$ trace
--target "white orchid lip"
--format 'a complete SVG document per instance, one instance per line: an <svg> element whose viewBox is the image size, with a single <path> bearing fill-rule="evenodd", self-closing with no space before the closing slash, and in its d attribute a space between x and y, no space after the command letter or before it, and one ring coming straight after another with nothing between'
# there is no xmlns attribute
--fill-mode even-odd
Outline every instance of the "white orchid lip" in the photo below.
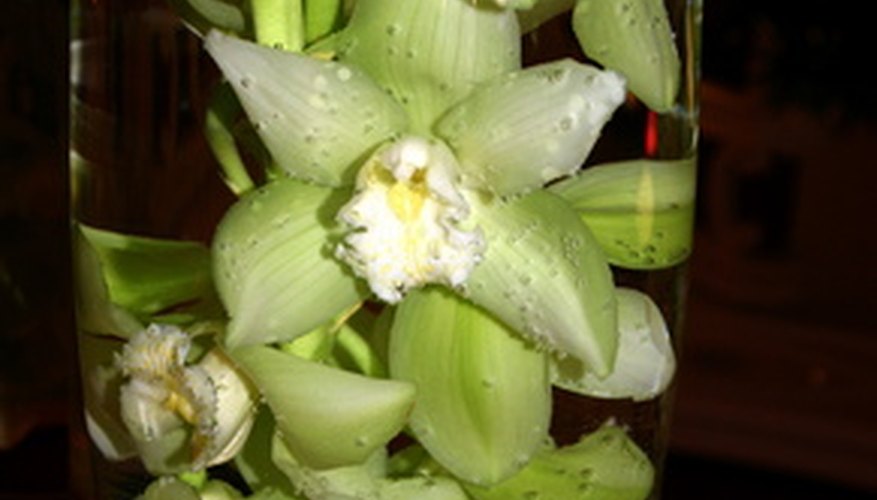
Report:
<svg viewBox="0 0 877 500"><path fill-rule="evenodd" d="M357 275L367 280L373 292L381 299L390 303L397 303L409 290L431 282L456 287L462 285L483 255L486 244L479 228L466 227L470 209L458 186L457 162L450 150L443 143L413 136L400 139L381 150L365 163L358 175L356 194L338 213L338 219L351 231L337 248L336 255L349 264Z"/></svg>
<svg viewBox="0 0 877 500"><path fill-rule="evenodd" d="M193 426L192 446L194 466L204 466L211 452L216 428L217 400L216 388L207 373L198 366L186 366L186 358L192 342L188 335L175 326L153 324L137 333L126 345L116 361L122 372L129 380L122 388L122 413L126 424L135 436L142 436L147 440L157 438L169 430L168 425L174 426L175 417Z"/></svg>

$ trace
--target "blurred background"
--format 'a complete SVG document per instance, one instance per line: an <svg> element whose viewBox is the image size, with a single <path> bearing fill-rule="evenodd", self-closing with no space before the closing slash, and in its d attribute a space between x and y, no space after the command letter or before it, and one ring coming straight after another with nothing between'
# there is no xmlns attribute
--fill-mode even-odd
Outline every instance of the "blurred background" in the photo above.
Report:
<svg viewBox="0 0 877 500"><path fill-rule="evenodd" d="M877 162L871 154L877 142L877 101L869 67L874 62L872 35L864 13L827 7L820 2L773 2L705 0L703 47L702 123L696 245L690 269L690 296L664 492L667 499L852 499L877 497L877 240L874 221ZM77 417L69 404L76 387L69 274L66 159L67 0L4 0L0 6L0 405L0 498L67 498L69 455L82 445L68 430Z"/></svg>

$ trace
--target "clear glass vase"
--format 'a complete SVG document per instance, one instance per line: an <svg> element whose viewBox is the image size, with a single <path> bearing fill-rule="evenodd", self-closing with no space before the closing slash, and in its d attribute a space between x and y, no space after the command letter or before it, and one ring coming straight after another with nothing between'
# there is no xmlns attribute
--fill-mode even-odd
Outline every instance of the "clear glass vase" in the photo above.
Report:
<svg viewBox="0 0 877 500"><path fill-rule="evenodd" d="M71 7L70 169L79 356L91 474L77 490L97 498L196 498L200 496L301 498L659 498L691 243L697 138L700 0L589 2L547 1L528 11L524 2L495 2L519 7L517 14L487 2L320 2L223 0L74 0ZM456 25L459 37L437 31ZM426 66L413 62L430 53ZM457 24L438 21L460 15Z"/></svg>

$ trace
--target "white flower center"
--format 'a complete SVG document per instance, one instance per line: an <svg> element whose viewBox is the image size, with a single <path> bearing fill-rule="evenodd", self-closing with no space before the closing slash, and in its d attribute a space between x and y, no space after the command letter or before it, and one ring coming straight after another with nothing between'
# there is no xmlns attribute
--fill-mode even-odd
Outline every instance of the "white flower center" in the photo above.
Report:
<svg viewBox="0 0 877 500"><path fill-rule="evenodd" d="M122 415L126 425L133 434L147 439L159 437L178 425L179 419L193 426L192 445L196 466L206 458L212 444L217 410L216 388L207 373L198 366L188 366L184 363L191 344L189 336L175 326L153 324L131 337L116 361L123 374L130 379L122 386L120 398Z"/></svg>
<svg viewBox="0 0 877 500"><path fill-rule="evenodd" d="M457 165L453 154L443 144L416 137L406 137L377 153L362 168L358 176L356 194L339 212L338 219L352 230L337 249L337 255L351 266L356 274L366 279L376 295L383 300L392 303L398 302L407 290L429 283L439 283L455 287L463 284L483 254L485 247L484 239L479 229L464 227L469 211L469 206L458 189L456 179Z"/></svg>

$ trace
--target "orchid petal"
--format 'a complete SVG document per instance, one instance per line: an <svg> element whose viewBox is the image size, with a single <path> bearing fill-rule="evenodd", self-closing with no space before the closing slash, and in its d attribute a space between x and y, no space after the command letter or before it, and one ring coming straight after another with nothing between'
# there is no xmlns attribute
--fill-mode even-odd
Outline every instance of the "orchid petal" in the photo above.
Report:
<svg viewBox="0 0 877 500"><path fill-rule="evenodd" d="M610 69L616 70L627 78L630 90L652 110L661 113L669 111L675 102L680 84L680 61L663 0L578 0L573 14L573 28L584 51L591 58Z"/></svg>
<svg viewBox="0 0 877 500"><path fill-rule="evenodd" d="M347 193L305 184L291 179L285 179L267 185L247 195L231 208L219 226L214 241L214 273L219 294L231 317L225 341L229 346L288 341L313 330L359 302L364 294L346 268L331 256L329 238L335 212L347 198Z"/></svg>
<svg viewBox="0 0 877 500"><path fill-rule="evenodd" d="M221 350L214 348L203 357L197 364L208 376L216 390L217 406L215 434L211 435L211 454L207 466L217 465L231 460L243 446L253 425L255 411L258 401L258 392L233 363Z"/></svg>
<svg viewBox="0 0 877 500"><path fill-rule="evenodd" d="M677 160L635 160L599 165L584 170L575 177L554 185L549 189L570 202L593 232L611 263L620 267L635 269L660 269L678 264L687 258L692 248L695 184L695 161L693 157Z"/></svg>
<svg viewBox="0 0 877 500"><path fill-rule="evenodd" d="M320 470L305 466L280 436L275 435L271 447L272 460L276 465L305 497L311 499L340 500L384 500L379 497L379 481L385 472L386 452L382 449L375 451L362 463Z"/></svg>
<svg viewBox="0 0 877 500"><path fill-rule="evenodd" d="M630 398L636 401L642 401L654 398L664 392L672 380L676 365L669 333L660 311L648 296L632 289L618 288L616 292L618 303L619 327L619 348L613 372L605 378L600 378L587 371L581 372L578 367L568 365L562 360L554 364L553 376L555 385L573 392L594 397L615 399Z"/></svg>
<svg viewBox="0 0 877 500"><path fill-rule="evenodd" d="M539 491L541 498L589 500L643 500L647 498L652 488L655 473L647 457L626 434L621 428L607 424L596 431L582 438L578 443L552 450L547 450L536 455L522 471L508 480L491 488L467 485L467 492L476 500L505 500L515 498L527 498L528 491Z"/></svg>
<svg viewBox="0 0 877 500"><path fill-rule="evenodd" d="M469 498L458 482L448 477L427 477L422 476L391 480L381 481L380 500L468 500Z"/></svg>
<svg viewBox="0 0 877 500"><path fill-rule="evenodd" d="M153 480L139 498L143 500L202 500L202 496L198 493L194 487L182 480L173 476L164 476Z"/></svg>
<svg viewBox="0 0 877 500"><path fill-rule="evenodd" d="M232 351L231 355L260 389L266 402L273 412L284 442L301 462L308 467L323 469L361 463L401 430L414 400L414 386L402 381L374 379L310 362L266 346L249 346Z"/></svg>
<svg viewBox="0 0 877 500"><path fill-rule="evenodd" d="M570 356L601 376L611 372L617 347L616 305L611 272L603 254L592 234L571 207L563 199L544 191L535 191L527 195L509 200L494 199L473 204L475 222L480 225L488 239L484 259L473 271L464 290L466 296L492 313L530 340L562 356Z"/></svg>
<svg viewBox="0 0 877 500"><path fill-rule="evenodd" d="M214 32L207 36L205 48L212 55L237 94L243 107L280 169L290 176L332 186L352 183L358 163L377 145L394 134L407 128L403 110L359 69L330 61L323 61L293 53L265 47Z"/></svg>
<svg viewBox="0 0 877 500"><path fill-rule="evenodd" d="M419 387L410 423L413 433L434 458L457 477L480 484L492 484L509 476L523 466L545 437L549 423L551 394L546 381L546 356L526 344L503 325L483 311L440 288L430 288L409 293L396 312L390 340L390 369L394 378L410 381Z"/></svg>
<svg viewBox="0 0 877 500"><path fill-rule="evenodd" d="M453 108L437 123L436 133L447 141L458 157L467 184L491 190L502 195L516 193L539 187L550 181L578 170L597 140L604 125L624 98L624 81L618 74L568 60L563 60L526 69L509 75L482 86Z"/></svg>
<svg viewBox="0 0 877 500"><path fill-rule="evenodd" d="M412 132L427 134L435 119L452 104L468 93L476 84L520 67L519 29L513 12L473 5L470 1L402 0L358 0L348 26L335 43L339 59L356 65L366 71L404 106L412 120Z"/></svg>
<svg viewBox="0 0 877 500"><path fill-rule="evenodd" d="M87 431L93 442L105 458L112 461L122 460L137 455L133 439L122 421L119 398L120 389L124 381L120 370L114 364L115 354L123 344L118 338L85 335L80 337L78 346L82 373L83 404Z"/></svg>

